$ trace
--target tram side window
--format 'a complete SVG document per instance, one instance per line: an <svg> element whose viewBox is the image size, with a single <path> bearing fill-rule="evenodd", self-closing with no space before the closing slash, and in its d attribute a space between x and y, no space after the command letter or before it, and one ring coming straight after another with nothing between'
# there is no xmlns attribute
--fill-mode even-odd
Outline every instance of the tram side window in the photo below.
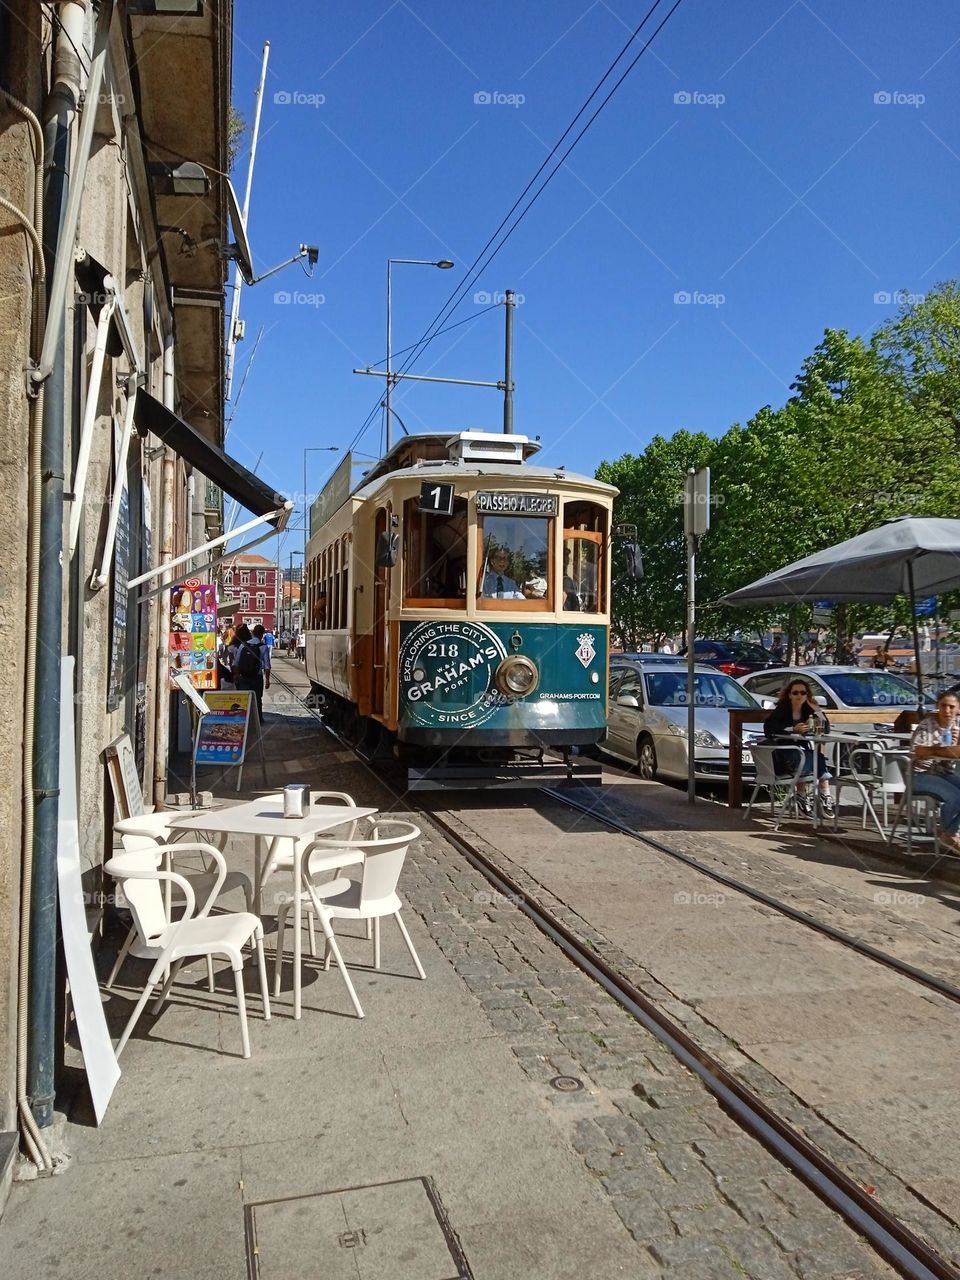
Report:
<svg viewBox="0 0 960 1280"><path fill-rule="evenodd" d="M464 609L466 601L467 524L468 516L467 501L455 497L452 515L446 516L419 511L419 499L410 499L404 505L404 602L405 606Z"/></svg>
<svg viewBox="0 0 960 1280"><path fill-rule="evenodd" d="M348 623L348 602L349 596L348 587L351 546L349 536L345 535L342 541L342 559L343 571L341 576L340 603L340 628L346 628Z"/></svg>
<svg viewBox="0 0 960 1280"><path fill-rule="evenodd" d="M552 550L555 522L553 517L532 518L516 516L485 515L480 518L480 546L478 569L478 596L481 601L506 600L517 602L537 602L537 609L552 609Z"/></svg>
<svg viewBox="0 0 960 1280"><path fill-rule="evenodd" d="M605 586L604 551L607 529L607 513L603 507L587 502L569 502L564 504L563 557L563 610L587 613L601 613L605 611L604 590Z"/></svg>

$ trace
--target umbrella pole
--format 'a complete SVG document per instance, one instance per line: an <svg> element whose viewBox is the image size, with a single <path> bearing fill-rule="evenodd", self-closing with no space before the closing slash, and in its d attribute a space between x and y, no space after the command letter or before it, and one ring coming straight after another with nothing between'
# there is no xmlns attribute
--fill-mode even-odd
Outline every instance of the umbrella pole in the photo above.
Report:
<svg viewBox="0 0 960 1280"><path fill-rule="evenodd" d="M915 652L916 674L918 701L918 711L922 713L922 680L919 635L916 613L916 600L913 570L913 560L908 560L907 569L914 646Z"/></svg>

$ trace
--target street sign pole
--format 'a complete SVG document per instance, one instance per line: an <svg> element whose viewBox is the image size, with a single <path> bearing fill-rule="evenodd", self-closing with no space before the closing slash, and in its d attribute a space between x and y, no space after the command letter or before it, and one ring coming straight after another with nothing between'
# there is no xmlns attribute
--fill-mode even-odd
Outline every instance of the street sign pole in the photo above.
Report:
<svg viewBox="0 0 960 1280"><path fill-rule="evenodd" d="M695 753L696 718L695 713L695 649L696 627L696 557L701 537L710 528L710 468L689 468L686 476L684 494L684 528L687 551L687 737L688 755L687 778L687 796L689 804L696 804Z"/></svg>

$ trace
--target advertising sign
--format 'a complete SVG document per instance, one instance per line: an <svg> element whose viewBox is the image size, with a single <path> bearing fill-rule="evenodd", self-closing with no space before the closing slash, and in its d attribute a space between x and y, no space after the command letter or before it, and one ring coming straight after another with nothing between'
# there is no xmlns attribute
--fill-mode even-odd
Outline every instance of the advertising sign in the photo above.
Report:
<svg viewBox="0 0 960 1280"><path fill-rule="evenodd" d="M195 689L214 690L218 687L217 666L217 590L215 585L201 582L197 579L189 579L173 587L171 594L170 663L172 669L188 674Z"/></svg>
<svg viewBox="0 0 960 1280"><path fill-rule="evenodd" d="M254 695L249 691L229 692L210 692L203 697L208 711L202 719L199 726L195 759L197 764L211 764L223 767L242 765L246 748L251 702Z"/></svg>

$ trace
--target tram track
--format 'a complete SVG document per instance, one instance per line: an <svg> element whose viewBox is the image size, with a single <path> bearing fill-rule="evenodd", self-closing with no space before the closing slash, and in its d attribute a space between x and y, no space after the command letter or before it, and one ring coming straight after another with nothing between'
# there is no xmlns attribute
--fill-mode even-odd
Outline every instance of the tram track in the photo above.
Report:
<svg viewBox="0 0 960 1280"><path fill-rule="evenodd" d="M743 1130L757 1140L907 1280L960 1280L960 1270L874 1198L873 1188L864 1187L772 1108L653 1001L587 945L531 892L434 810L417 811L497 890L515 904L561 951L695 1075ZM811 917L702 864L688 856L548 789L540 793L600 820L614 830L630 836L759 901L763 901L795 919L955 1000L960 998L960 991ZM295 688L278 679L331 736L362 760L354 748L332 729Z"/></svg>

